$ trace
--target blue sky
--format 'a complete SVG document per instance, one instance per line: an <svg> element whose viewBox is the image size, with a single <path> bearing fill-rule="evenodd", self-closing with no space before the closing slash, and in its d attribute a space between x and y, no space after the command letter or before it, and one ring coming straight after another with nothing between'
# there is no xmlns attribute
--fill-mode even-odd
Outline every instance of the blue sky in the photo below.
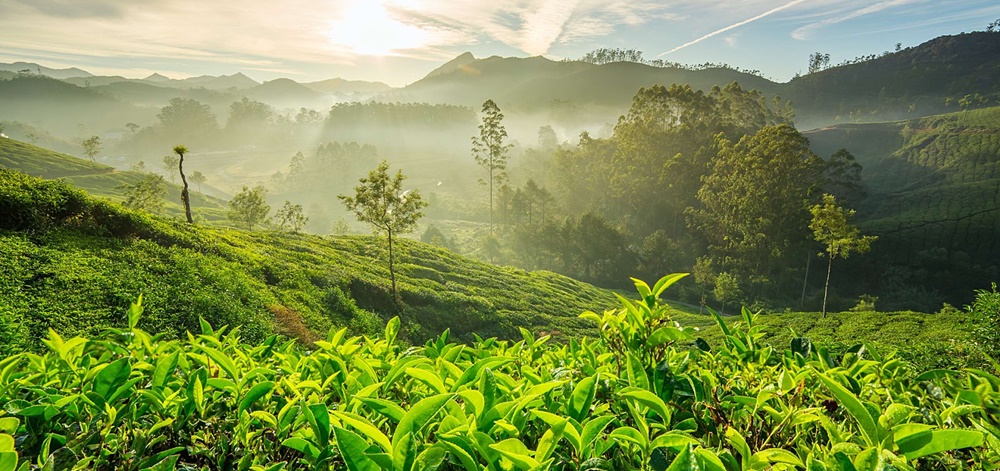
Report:
<svg viewBox="0 0 1000 471"><path fill-rule="evenodd" d="M156 71L175 78L206 74L216 75L242 72L260 81L285 76L302 82L336 77L382 81L398 87L414 81L445 61L467 50L478 57L543 55L552 59L576 58L600 46L643 49L646 57L686 63L722 62L745 69L757 69L774 80L785 81L805 69L810 52L830 53L832 63L893 49L897 43L911 47L938 36L980 30L1000 17L1000 3L995 0L682 0L672 1L618 0L518 0L514 1L426 0L269 0L131 0L0 0L0 62L29 61L52 67L79 67L94 73L141 77Z"/></svg>

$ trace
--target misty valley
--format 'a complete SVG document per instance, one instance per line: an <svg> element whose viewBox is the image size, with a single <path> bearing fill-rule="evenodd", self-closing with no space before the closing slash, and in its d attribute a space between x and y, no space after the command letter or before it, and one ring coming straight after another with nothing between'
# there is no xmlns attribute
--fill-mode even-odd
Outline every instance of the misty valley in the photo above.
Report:
<svg viewBox="0 0 1000 471"><path fill-rule="evenodd" d="M1000 469L1000 143L1000 27L987 28L835 63L821 51L809 56L808 69L785 83L725 63L684 64L646 56L638 49L600 48L573 59L460 55L405 86L358 80L255 80L246 74L129 78L22 62L0 65L0 471L111 469L144 470L567 470L858 471Z"/></svg>

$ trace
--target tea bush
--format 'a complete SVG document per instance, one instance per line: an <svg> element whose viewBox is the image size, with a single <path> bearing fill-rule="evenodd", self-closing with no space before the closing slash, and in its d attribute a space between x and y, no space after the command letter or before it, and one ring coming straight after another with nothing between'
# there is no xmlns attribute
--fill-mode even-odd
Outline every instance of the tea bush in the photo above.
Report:
<svg viewBox="0 0 1000 471"><path fill-rule="evenodd" d="M841 470L994 469L1000 465L1000 378L978 369L913 371L906 362L859 345L839 357L806 337L793 338L789 348L777 349L765 344L757 316L744 309L741 321L731 326L715 315L722 341L707 343L696 329L677 325L659 297L683 275L670 275L651 286L637 280L638 301L620 298L620 308L581 314L581 320L595 324L598 339L570 337L564 344L522 328L520 340L478 339L468 344L453 342L448 331L418 347L400 343L400 319L390 319L380 337L349 336L346 329L334 330L307 349L272 335L259 343L243 343L239 329L215 328L202 321L198 333L179 341L140 330L141 299L128 310L126 328L111 331L96 339L60 337L53 329L45 338L45 353L23 353L0 360L0 433L11 434L21 461L11 466L10 440L0 435L0 469L80 469L395 470L711 470Z"/></svg>

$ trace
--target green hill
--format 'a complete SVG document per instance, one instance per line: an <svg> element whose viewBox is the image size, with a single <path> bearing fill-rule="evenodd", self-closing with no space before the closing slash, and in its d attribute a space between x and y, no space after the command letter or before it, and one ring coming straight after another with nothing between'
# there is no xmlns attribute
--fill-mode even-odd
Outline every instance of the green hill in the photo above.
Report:
<svg viewBox="0 0 1000 471"><path fill-rule="evenodd" d="M52 151L12 139L0 139L0 168L20 171L32 176L48 179L62 179L94 195L106 197L118 202L124 199L124 186L132 185L142 177L143 173L132 171L117 171L112 167ZM227 221L225 212L226 202L217 198L208 196L193 190L191 196L192 208L196 215L211 223L223 223ZM167 215L174 217L183 217L183 209L179 202L181 186L167 181L167 200L164 209Z"/></svg>
<svg viewBox="0 0 1000 471"><path fill-rule="evenodd" d="M934 281L942 291L949 292L948 287L960 280L970 281L966 286L980 286L984 280L997 279L1000 262L1000 106L898 122L836 126L805 133L817 154L827 156L842 147L851 151L863 166L864 185L869 195L858 210L858 221L862 229L881 237L875 247L875 254L895 263L938 274Z"/></svg>
<svg viewBox="0 0 1000 471"><path fill-rule="evenodd" d="M996 78L1000 72L1000 33L975 32L956 35L939 37L915 47L908 48L873 59L831 68L796 78L782 86L782 95L794 100L802 127L819 126L838 118L843 122L861 121L882 121L926 116L959 110L959 100L966 95L979 95L991 98L994 104L1000 96L1000 82Z"/></svg>
<svg viewBox="0 0 1000 471"><path fill-rule="evenodd" d="M467 341L475 335L511 337L522 327L576 337L592 330L577 315L584 310L610 308L617 303L608 291L549 272L530 272L480 263L429 245L405 240L399 242L397 276L402 304L398 310L390 294L382 239L361 236L329 238L268 232L247 232L190 225L126 210L112 203L94 198L59 181L45 181L7 170L0 170L0 261L0 342L16 349L31 347L52 326L67 335L96 333L111 325L123 325L122 308L143 293L149 331L172 333L198 330L199 315L216 325L241 325L245 336L258 339L274 330L307 339L334 326L350 326L357 332L372 333L382 328L382 320L397 314L403 317L406 337L418 342L447 330Z"/></svg>
<svg viewBox="0 0 1000 471"><path fill-rule="evenodd" d="M8 80L0 80L0 109L5 120L29 123L59 136L84 136L102 132L108 129L119 129L129 122L144 124L150 122L156 113L119 100L89 88L81 87L43 76L19 76Z"/></svg>

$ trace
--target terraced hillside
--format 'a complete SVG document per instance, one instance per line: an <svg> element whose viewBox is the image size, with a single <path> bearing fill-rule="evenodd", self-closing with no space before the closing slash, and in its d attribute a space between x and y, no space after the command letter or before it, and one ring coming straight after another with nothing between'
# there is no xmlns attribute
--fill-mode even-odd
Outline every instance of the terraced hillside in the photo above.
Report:
<svg viewBox="0 0 1000 471"><path fill-rule="evenodd" d="M964 266L996 279L1000 258L1000 106L899 122L864 125L844 125L808 132L814 150L821 155L829 155L842 146L852 152L864 167L863 175L869 196L858 210L859 223L865 230L880 236L876 249L879 254L912 266L943 263L953 268Z"/></svg>
<svg viewBox="0 0 1000 471"><path fill-rule="evenodd" d="M93 335L108 327L124 325L123 309L143 293L149 331L171 333L199 330L199 316L217 325L241 325L245 337L258 339L274 330L308 340L334 326L351 326L355 332L372 333L382 329L382 320L398 314L404 319L404 336L418 342L448 329L460 339L472 340L474 334L507 337L517 335L517 326L575 336L594 331L577 315L585 310L610 308L618 303L610 292L550 272L529 272L477 262L429 245L402 240L396 250L400 305L390 295L383 240L365 236L328 238L267 232L248 232L197 226L126 210L112 203L89 196L58 181L44 181L7 170L0 171L0 262L0 349L32 348L51 326L68 335Z"/></svg>
<svg viewBox="0 0 1000 471"><path fill-rule="evenodd" d="M114 201L123 201L124 186L132 185L142 177L141 173L133 171L118 171L112 167L63 154L12 139L0 139L0 168L20 171L32 176L48 179L61 179L94 195L106 197ZM226 202L192 190L191 195L192 208L197 217L208 223L217 224L226 223ZM164 215L175 217L183 217L183 208L180 203L181 186L167 181L167 199L164 209Z"/></svg>

